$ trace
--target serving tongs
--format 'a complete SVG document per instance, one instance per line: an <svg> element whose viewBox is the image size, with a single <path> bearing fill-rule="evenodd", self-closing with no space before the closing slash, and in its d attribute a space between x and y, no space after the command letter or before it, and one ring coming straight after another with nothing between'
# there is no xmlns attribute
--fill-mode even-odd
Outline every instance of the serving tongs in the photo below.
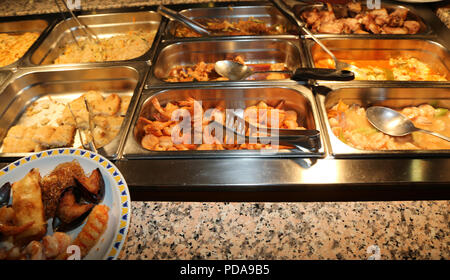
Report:
<svg viewBox="0 0 450 280"><path fill-rule="evenodd" d="M283 14L294 22L300 27L302 31L308 35L334 60L336 71L346 71L343 69L357 69L357 67L348 63L338 60L334 54L311 32L307 27L306 23L298 19L285 3L281 0L270 0L275 7Z"/></svg>
<svg viewBox="0 0 450 280"><path fill-rule="evenodd" d="M159 5L157 12L163 16L164 16L172 20L178 21L179 22L183 24L197 33L198 33L205 36L211 36L211 32L206 27L195 21L181 14L162 5Z"/></svg>
<svg viewBox="0 0 450 280"><path fill-rule="evenodd" d="M70 13L72 17L80 28L80 29L84 31L88 38L92 40L98 44L100 44L100 41L96 34L85 24L81 22L78 18L68 6L66 2L62 0L61 1L66 10ZM61 13L65 20L67 20L67 19L58 2L58 0L54 0L58 8L60 13ZM69 29L74 40L77 45L81 48L81 46L72 30L72 28L69 28Z"/></svg>
<svg viewBox="0 0 450 280"><path fill-rule="evenodd" d="M293 146L301 151L312 152L317 151L320 147L320 131L313 129L309 130L295 129L279 129L260 126L256 126L248 122L237 114L234 110L228 111L227 109L226 114L226 118L225 125L215 120L211 122L212 126L223 131L228 131L233 134L233 138L239 143L245 141L245 143L277 144L287 146ZM255 132L262 132L267 133L267 135L261 136L247 136L246 133L249 130Z"/></svg>
<svg viewBox="0 0 450 280"><path fill-rule="evenodd" d="M84 141L82 136L81 131L82 130L73 111L72 111L70 103L67 104L67 105L70 112L74 120L76 129L82 145L84 149L88 149L96 153L97 153L97 150L94 143L92 141L92 136L90 141ZM90 120L89 121L90 123Z"/></svg>

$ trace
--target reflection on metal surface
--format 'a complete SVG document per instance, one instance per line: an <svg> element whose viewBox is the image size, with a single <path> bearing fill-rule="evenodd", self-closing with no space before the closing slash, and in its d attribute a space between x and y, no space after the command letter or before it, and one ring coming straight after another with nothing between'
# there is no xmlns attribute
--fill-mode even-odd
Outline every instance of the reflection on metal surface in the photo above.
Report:
<svg viewBox="0 0 450 280"><path fill-rule="evenodd" d="M124 35L131 31L143 30L148 31L154 31L158 30L161 20L161 16L156 13L151 11L145 12L120 13L112 14L87 15L79 16L80 20L91 28L100 39L103 39L118 35ZM71 30L77 38L85 36L85 33L81 30L73 19L68 19L67 21L58 23L49 35L31 56L30 61L33 65L45 65L52 64L54 60L58 57L66 44L72 43L73 39L71 34ZM141 56L145 56L149 53L150 49ZM157 41L155 37L154 42ZM136 58L132 60L140 59Z"/></svg>
<svg viewBox="0 0 450 280"><path fill-rule="evenodd" d="M116 93L119 95L133 95L125 118L122 124L119 135L110 143L98 151L109 158L113 158L117 156L121 137L127 130L127 124L133 112L133 105L137 100L139 91L146 72L142 64L135 64L136 68L127 66L116 66L96 68L90 68L56 71L29 71L24 71L13 76L10 81L1 94L3 102L0 103L0 139L3 140L9 128L15 124L25 112L28 107L35 101L42 97L51 96L54 100L62 102L67 102L76 98L90 90L97 90L106 93ZM21 154L1 153L0 158L20 157L26 154Z"/></svg>
<svg viewBox="0 0 450 280"><path fill-rule="evenodd" d="M262 157L266 156L279 157L321 157L324 153L322 140L314 142L318 150L314 152L305 151L301 151L297 149L289 150L280 150L274 154L268 154L257 151L247 150L205 151L151 151L144 149L141 145L143 134L142 128L137 120L141 116L147 119L152 119L156 110L152 102L152 98L157 98L162 105L172 101L180 101L185 100L189 97L202 102L204 108L214 107L216 104L220 103L228 109L243 109L263 101L270 106L274 106L280 102L280 100L284 100L284 108L297 112L298 120L298 124L308 129L316 129L320 131L319 116L315 106L314 99L311 92L306 88L301 86L291 87L263 87L249 86L239 88L233 87L216 88L204 87L163 90L161 91L155 90L148 92L144 92L138 107L138 113L134 116L127 139L124 148L124 156L127 158L172 158L179 157L184 158L239 157Z"/></svg>
<svg viewBox="0 0 450 280"><path fill-rule="evenodd" d="M319 94L317 97L326 132L330 141L331 154L337 157L364 157L387 156L403 157L420 156L428 155L429 156L442 156L449 157L450 150L421 150L399 151L379 151L359 150L351 147L344 143L333 134L326 112L341 100L347 104L356 104L366 108L370 106L383 106L400 109L409 106L417 106L423 104L433 104L438 107L443 108L450 108L450 85L443 85L439 87L431 85L428 87L404 88L398 86L384 87L377 87L373 85L361 85L360 87L352 88L343 88L332 91L325 96Z"/></svg>

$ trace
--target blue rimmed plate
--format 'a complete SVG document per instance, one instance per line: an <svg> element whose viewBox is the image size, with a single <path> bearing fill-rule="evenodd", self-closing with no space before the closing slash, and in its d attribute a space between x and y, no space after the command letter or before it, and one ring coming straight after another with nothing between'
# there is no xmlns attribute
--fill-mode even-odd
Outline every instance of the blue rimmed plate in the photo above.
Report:
<svg viewBox="0 0 450 280"><path fill-rule="evenodd" d="M105 196L103 200L100 204L106 204L109 208L109 217L107 229L95 246L84 259L116 259L125 241L130 223L131 207L131 202L128 188L123 176L114 164L102 156L86 150L64 148L48 150L22 158L12 163L0 170L0 186L7 182L13 183L21 179L33 168L38 168L42 177L49 174L57 165L66 162L77 160L88 176L94 169L99 168L104 179L105 183ZM84 224L71 231L67 232L73 239L77 236ZM52 234L51 225L51 219L48 224L48 229L47 234Z"/></svg>

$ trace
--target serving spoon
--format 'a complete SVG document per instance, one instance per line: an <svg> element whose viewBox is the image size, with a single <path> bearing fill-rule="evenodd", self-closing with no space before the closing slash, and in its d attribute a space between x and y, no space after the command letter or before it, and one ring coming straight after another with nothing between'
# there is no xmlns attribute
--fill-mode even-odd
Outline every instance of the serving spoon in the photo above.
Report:
<svg viewBox="0 0 450 280"><path fill-rule="evenodd" d="M336 70L341 70L347 68L353 69L357 69L357 67L348 63L338 60L334 54L311 32L307 27L306 23L298 19L294 14L286 5L282 0L270 0L275 7L282 13L296 23L301 29L305 33L311 37L334 61Z"/></svg>
<svg viewBox="0 0 450 280"><path fill-rule="evenodd" d="M322 80L345 81L354 80L354 73L350 71L346 70L331 69L321 68L298 68L294 71L253 71L250 67L231 60L222 60L215 63L215 70L218 74L231 80L243 80L256 73L285 73L290 74L290 79L297 81L304 81L310 79Z"/></svg>
<svg viewBox="0 0 450 280"><path fill-rule="evenodd" d="M417 128L410 119L400 113L396 111L386 107L376 106L371 106L366 111L366 115L369 122L376 128L386 134L393 136L404 136L416 131L425 133L430 134L450 142L450 137L447 137L441 134L431 131L423 129Z"/></svg>

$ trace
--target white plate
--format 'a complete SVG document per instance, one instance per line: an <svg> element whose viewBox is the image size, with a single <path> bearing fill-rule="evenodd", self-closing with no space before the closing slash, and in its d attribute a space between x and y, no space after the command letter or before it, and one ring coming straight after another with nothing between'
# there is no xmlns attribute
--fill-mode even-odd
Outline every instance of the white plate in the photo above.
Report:
<svg viewBox="0 0 450 280"><path fill-rule="evenodd" d="M106 204L109 208L109 216L107 229L95 246L84 259L116 259L125 241L127 234L130 221L131 207L129 192L127 185L120 171L109 161L100 155L85 150L64 148L49 150L34 154L11 163L0 171L0 186L7 182L13 183L21 179L33 168L38 168L42 177L48 174L59 164L72 161L76 159L80 164L88 176L94 169L99 168L104 179L105 183L105 196L103 200L100 204ZM71 231L67 232L73 239L77 236L84 224ZM51 219L49 219L47 234L52 234L51 223Z"/></svg>

